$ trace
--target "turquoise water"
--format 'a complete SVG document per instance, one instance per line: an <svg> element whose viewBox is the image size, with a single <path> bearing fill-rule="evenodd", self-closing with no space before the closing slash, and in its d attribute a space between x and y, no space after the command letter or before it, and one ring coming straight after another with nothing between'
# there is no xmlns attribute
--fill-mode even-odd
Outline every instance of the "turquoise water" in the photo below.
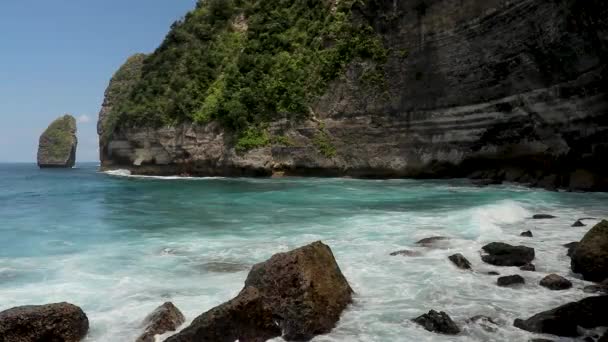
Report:
<svg viewBox="0 0 608 342"><path fill-rule="evenodd" d="M482 188L473 187L466 180L442 181L326 179L287 178L281 179L188 179L127 177L122 171L111 175L97 172L96 164L83 164L73 170L40 170L29 164L0 164L0 311L18 305L67 301L82 306L92 322L88 341L132 341L140 331L139 323L152 309L168 299L175 303L189 319L234 296L241 288L250 266L278 253L321 239L332 247L338 263L357 294L354 302L331 335L317 337L314 341L525 341L530 335L511 327L512 320L585 296L581 289L587 283L574 279L575 288L558 294L536 286L544 275L554 272L569 276L569 260L561 244L580 239L587 229L569 227L579 217L608 217L608 194L556 193L510 185ZM481 263L478 251L482 245L495 240L529 245L537 249L537 273L524 273L515 268L497 268ZM408 320L432 309L445 310L465 329L459 337L447 337L426 332ZM463 253L478 271L498 270L503 274L524 274L528 284L520 289L497 288L495 277L456 270L445 257L458 252ZM403 248L414 249L414 241L439 234L453 238L445 249L422 249L420 258L390 257L389 253ZM475 325L464 325L465 318L480 314L496 317L503 325L492 334ZM554 220L529 220L533 213L549 213L559 216ZM519 237L520 232L530 229L536 234L533 239Z"/></svg>

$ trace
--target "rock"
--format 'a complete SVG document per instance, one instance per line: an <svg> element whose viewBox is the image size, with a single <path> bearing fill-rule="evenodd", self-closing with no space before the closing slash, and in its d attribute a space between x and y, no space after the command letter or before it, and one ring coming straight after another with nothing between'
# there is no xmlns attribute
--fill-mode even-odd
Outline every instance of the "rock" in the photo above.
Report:
<svg viewBox="0 0 608 342"><path fill-rule="evenodd" d="M571 257L571 266L573 272L582 274L585 280L598 282L608 278L608 221L603 220L593 227L583 238L574 251Z"/></svg>
<svg viewBox="0 0 608 342"><path fill-rule="evenodd" d="M74 342L81 341L87 334L89 327L89 322L85 313L77 306L67 303L58 303L38 306L25 306L13 308L0 313L0 341L13 342L52 342L56 341L65 342Z"/></svg>
<svg viewBox="0 0 608 342"><path fill-rule="evenodd" d="M525 237L533 237L533 233L532 232L528 230L529 231L523 232L521 233L520 236Z"/></svg>
<svg viewBox="0 0 608 342"><path fill-rule="evenodd" d="M486 331L491 332L496 332L497 330L498 323L490 317L482 315L477 315L466 320L466 323L471 324L476 324Z"/></svg>
<svg viewBox="0 0 608 342"><path fill-rule="evenodd" d="M533 219L552 219L557 217L552 215L546 214L537 214L532 216Z"/></svg>
<svg viewBox="0 0 608 342"><path fill-rule="evenodd" d="M485 274L489 275L496 276L500 275L500 273L495 271L490 271Z"/></svg>
<svg viewBox="0 0 608 342"><path fill-rule="evenodd" d="M529 271L533 272L536 271L535 265L531 263L529 263L525 265L520 267L520 270L525 271Z"/></svg>
<svg viewBox="0 0 608 342"><path fill-rule="evenodd" d="M599 293L608 294L608 279L601 283L584 287L584 292L589 293Z"/></svg>
<svg viewBox="0 0 608 342"><path fill-rule="evenodd" d="M460 329L449 316L444 312L439 312L432 310L427 313L413 319L412 321L420 325L428 331L442 334L451 335L455 335L460 333Z"/></svg>
<svg viewBox="0 0 608 342"><path fill-rule="evenodd" d="M499 185L503 183L504 182L500 179L472 179L471 182L473 185L481 187L484 187L492 185Z"/></svg>
<svg viewBox="0 0 608 342"><path fill-rule="evenodd" d="M569 303L551 310L545 311L535 315L525 320L519 319L515 320L514 325L519 328L530 332L542 334L551 334L559 336L572 337L579 336L579 326L587 329L591 329L602 326L608 326L608 316L604 313L608 305L608 296L598 296L596 297L589 297L577 302Z"/></svg>
<svg viewBox="0 0 608 342"><path fill-rule="evenodd" d="M240 263L226 262L208 262L201 265L200 264L200 268L206 272L223 273L232 273L241 272L249 269L249 266Z"/></svg>
<svg viewBox="0 0 608 342"><path fill-rule="evenodd" d="M540 285L549 289L554 290L564 290L568 289L572 287L572 283L568 280L567 279L556 274L550 274L542 279L540 282Z"/></svg>
<svg viewBox="0 0 608 342"><path fill-rule="evenodd" d="M498 277L497 282L498 286L505 287L516 285L525 284L525 282L524 278L518 275L512 275L508 276Z"/></svg>
<svg viewBox="0 0 608 342"><path fill-rule="evenodd" d="M597 342L608 342L608 329L603 335Z"/></svg>
<svg viewBox="0 0 608 342"><path fill-rule="evenodd" d="M573 242L562 245L568 249L567 256L571 257L579 243L580 242Z"/></svg>
<svg viewBox="0 0 608 342"><path fill-rule="evenodd" d="M72 115L65 115L53 121L40 137L37 158L37 163L40 168L72 168L75 164L77 143L76 130L77 132L76 120Z"/></svg>
<svg viewBox="0 0 608 342"><path fill-rule="evenodd" d="M571 227L581 227L586 226L581 220L577 220Z"/></svg>
<svg viewBox="0 0 608 342"><path fill-rule="evenodd" d="M245 287L237 297L203 314L194 320L191 325L166 341L171 342L184 342L203 341L232 342L237 339L241 341L262 341L275 337L281 336L286 340L310 340L316 335L330 332L338 321L342 312L352 300L352 290L340 270L329 247L320 242L316 242L286 253L278 253L265 262L253 266L245 282Z"/></svg>
<svg viewBox="0 0 608 342"><path fill-rule="evenodd" d="M170 331L174 331L185 322L185 318L181 311L170 302L167 302L157 308L148 316L144 319L143 326L145 326L143 334L139 336L136 342L155 342L155 336L163 334Z"/></svg>
<svg viewBox="0 0 608 342"><path fill-rule="evenodd" d="M455 254L448 257L450 261L455 264L458 268L463 269L471 269L471 265L470 263L462 254L458 253L459 254Z"/></svg>
<svg viewBox="0 0 608 342"><path fill-rule="evenodd" d="M449 238L441 236L437 236L435 237L431 237L422 239L416 242L416 244L422 246L431 248L432 247L444 247L446 243Z"/></svg>
<svg viewBox="0 0 608 342"><path fill-rule="evenodd" d="M535 253L533 248L522 246L514 246L504 243L494 242L487 245L482 248L488 254L481 257L484 262L498 266L522 266L531 262L535 258Z"/></svg>
<svg viewBox="0 0 608 342"><path fill-rule="evenodd" d="M417 251L407 250L402 250L398 251L390 253L390 256L400 256L417 257L422 255L422 253Z"/></svg>

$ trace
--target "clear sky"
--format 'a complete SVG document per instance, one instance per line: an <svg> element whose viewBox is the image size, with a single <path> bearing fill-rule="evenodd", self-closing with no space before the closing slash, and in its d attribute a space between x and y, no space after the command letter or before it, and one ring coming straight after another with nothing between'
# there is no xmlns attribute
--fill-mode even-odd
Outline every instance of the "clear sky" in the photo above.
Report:
<svg viewBox="0 0 608 342"><path fill-rule="evenodd" d="M0 162L35 162L38 138L51 121L65 113L71 113L79 119L79 141L77 161L98 161L96 126L97 115L103 100L103 94L112 75L129 55L140 52L151 52L161 43L171 24L195 6L196 0L0 0Z"/></svg>

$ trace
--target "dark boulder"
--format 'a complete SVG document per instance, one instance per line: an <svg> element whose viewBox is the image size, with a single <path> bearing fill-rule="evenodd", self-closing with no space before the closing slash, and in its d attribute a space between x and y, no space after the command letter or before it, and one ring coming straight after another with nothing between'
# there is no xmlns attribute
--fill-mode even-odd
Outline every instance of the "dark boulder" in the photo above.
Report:
<svg viewBox="0 0 608 342"><path fill-rule="evenodd" d="M143 326L145 326L144 332L135 342L155 342L155 336L171 331L174 331L185 322L185 318L181 311L170 302L167 302L157 308L149 315L144 319Z"/></svg>
<svg viewBox="0 0 608 342"><path fill-rule="evenodd" d="M573 223L571 227L580 227L587 226L580 220L578 220L574 223Z"/></svg>
<svg viewBox="0 0 608 342"><path fill-rule="evenodd" d="M520 267L520 270L524 271L528 271L532 272L536 271L535 265L531 263L525 265Z"/></svg>
<svg viewBox="0 0 608 342"><path fill-rule="evenodd" d="M417 245L425 247L434 248L440 248L445 247L449 238L441 236L437 236L435 237L431 237L422 239L416 242Z"/></svg>
<svg viewBox="0 0 608 342"><path fill-rule="evenodd" d="M166 341L171 342L195 342L203 341L232 342L237 339L241 341L264 341L271 338L281 336L286 340L307 341L317 335L330 332L338 321L342 312L352 300L352 290L340 270L329 247L320 242L316 242L289 252L276 254L265 262L253 266L245 282L245 287L237 297L207 312L195 319L191 325Z"/></svg>
<svg viewBox="0 0 608 342"><path fill-rule="evenodd" d="M497 285L502 287L506 287L516 285L526 284L524 278L518 275L509 275L511 276L507 276L499 277L497 280Z"/></svg>
<svg viewBox="0 0 608 342"><path fill-rule="evenodd" d="M487 263L499 266L522 266L531 262L535 258L535 253L533 248L522 246L514 246L504 243L494 242L487 245L482 248L487 254L482 256L482 260Z"/></svg>
<svg viewBox="0 0 608 342"><path fill-rule="evenodd" d="M546 214L537 214L532 216L533 219L552 219L557 217L552 215Z"/></svg>
<svg viewBox="0 0 608 342"><path fill-rule="evenodd" d="M470 263L462 254L458 253L459 254L455 254L448 257L450 261L455 264L458 268L463 269L467 269L465 270L471 269L471 265Z"/></svg>
<svg viewBox="0 0 608 342"><path fill-rule="evenodd" d="M85 313L77 306L67 303L59 303L37 306L25 306L13 308L0 313L0 341L13 342L74 342L81 341L87 334L89 327L89 322Z"/></svg>
<svg viewBox="0 0 608 342"><path fill-rule="evenodd" d="M582 274L585 280L598 282L608 278L608 221L603 220L591 229L583 238L572 254L571 259L571 264L573 272Z"/></svg>
<svg viewBox="0 0 608 342"><path fill-rule="evenodd" d="M556 274L550 274L542 279L540 282L540 285L549 289L554 290L564 290L569 289L572 287L572 283L567 279Z"/></svg>
<svg viewBox="0 0 608 342"><path fill-rule="evenodd" d="M591 285L584 287L583 291L587 293L593 293L608 294L608 279L599 284Z"/></svg>
<svg viewBox="0 0 608 342"><path fill-rule="evenodd" d="M495 276L501 275L499 274L501 273L494 271L489 271L485 273L488 275Z"/></svg>
<svg viewBox="0 0 608 342"><path fill-rule="evenodd" d="M533 237L533 233L529 230L528 231L522 232L520 235L520 236L525 237Z"/></svg>
<svg viewBox="0 0 608 342"><path fill-rule="evenodd" d="M390 253L390 256L403 256L414 257L421 256L422 254L421 252L409 250L402 250L398 251Z"/></svg>
<svg viewBox="0 0 608 342"><path fill-rule="evenodd" d="M591 329L602 326L608 326L608 315L606 315L606 308L608 308L608 296L598 296L596 297L589 297L577 302L569 303L551 310L539 313L525 320L519 319L515 320L514 325L519 328L530 332L544 334L551 334L560 336L573 337L579 336L579 326L587 329Z"/></svg>
<svg viewBox="0 0 608 342"><path fill-rule="evenodd" d="M450 317L444 312L439 312L432 310L427 313L413 319L412 321L420 325L428 331L442 334L451 335L455 335L460 333L460 329Z"/></svg>
<svg viewBox="0 0 608 342"><path fill-rule="evenodd" d="M562 245L568 249L567 254L567 256L571 257L579 243L580 242L573 242Z"/></svg>

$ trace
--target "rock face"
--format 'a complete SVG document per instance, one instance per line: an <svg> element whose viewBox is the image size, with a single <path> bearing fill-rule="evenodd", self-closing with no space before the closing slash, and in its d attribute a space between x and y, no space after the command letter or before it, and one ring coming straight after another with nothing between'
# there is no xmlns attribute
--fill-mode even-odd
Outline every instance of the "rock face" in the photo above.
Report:
<svg viewBox="0 0 608 342"><path fill-rule="evenodd" d="M254 266L245 281L245 287L237 297L207 312L195 319L191 325L166 341L173 342L216 341L264 341L271 338L281 336L286 340L294 340L303 341L312 339L315 335L327 333L333 329L342 312L351 301L353 292L340 270L329 247L319 241L310 245L285 253L276 254L267 261Z"/></svg>
<svg viewBox="0 0 608 342"><path fill-rule="evenodd" d="M498 266L523 266L530 263L535 258L535 253L533 248L522 246L513 246L505 243L493 242L481 248L488 254L481 256L484 262Z"/></svg>
<svg viewBox="0 0 608 342"><path fill-rule="evenodd" d="M0 313L0 341L13 342L37 342L46 341L77 342L82 340L87 334L89 327L89 322L87 317L83 311L78 307L67 303L59 303L39 306L26 306L13 308Z"/></svg>
<svg viewBox="0 0 608 342"><path fill-rule="evenodd" d="M158 335L166 333L164 332L174 331L185 322L185 317L177 307L171 302L166 302L155 310L148 316L144 320L143 325L146 327L143 333L135 342L155 342L155 336Z"/></svg>
<svg viewBox="0 0 608 342"><path fill-rule="evenodd" d="M514 323L515 326L521 329L536 333L551 334L561 336L574 337L579 336L578 326L589 329L601 326L608 326L608 316L604 313L608 305L608 296L600 296L586 298L578 302L569 303L554 309L537 314L525 320L517 319Z"/></svg>
<svg viewBox="0 0 608 342"><path fill-rule="evenodd" d="M585 280L599 282L608 279L608 221L603 220L591 229L583 238L574 250L571 257L571 264L573 272L582 274Z"/></svg>
<svg viewBox="0 0 608 342"><path fill-rule="evenodd" d="M554 290L564 290L568 289L572 287L572 283L568 280L567 279L556 274L550 274L542 279L540 282L540 285L549 289Z"/></svg>
<svg viewBox="0 0 608 342"><path fill-rule="evenodd" d="M439 312L432 310L425 314L420 316L412 320L414 322L420 325L430 332L434 332L442 334L453 335L460 333L460 329L449 316L444 312Z"/></svg>
<svg viewBox="0 0 608 342"><path fill-rule="evenodd" d="M37 158L37 163L40 168L70 168L74 166L76 158L77 139L76 134L77 131L76 120L72 115L64 115L53 122L40 137Z"/></svg>
<svg viewBox="0 0 608 342"><path fill-rule="evenodd" d="M356 61L349 65L344 76L331 84L325 95L311 105L311 119L300 122L273 121L268 128L271 135L289 137L290 144L275 143L243 154L235 152L233 137L214 122L200 127L187 123L161 128L117 127L101 143L102 168L126 168L138 174L245 175L267 176L277 172L288 174L369 177L457 177L469 175L484 179L513 181L552 188L558 187L579 190L608 190L608 179L600 167L608 152L605 136L608 129L608 102L604 85L607 74L607 2L600 0L581 1L569 0L548 2L539 0L429 0L423 2L382 0L358 8L358 15L369 19L390 51L384 70L385 80L382 91L366 85L363 76L370 67L366 61ZM322 130L327 133L336 153L328 158L315 147L314 138Z"/></svg>

